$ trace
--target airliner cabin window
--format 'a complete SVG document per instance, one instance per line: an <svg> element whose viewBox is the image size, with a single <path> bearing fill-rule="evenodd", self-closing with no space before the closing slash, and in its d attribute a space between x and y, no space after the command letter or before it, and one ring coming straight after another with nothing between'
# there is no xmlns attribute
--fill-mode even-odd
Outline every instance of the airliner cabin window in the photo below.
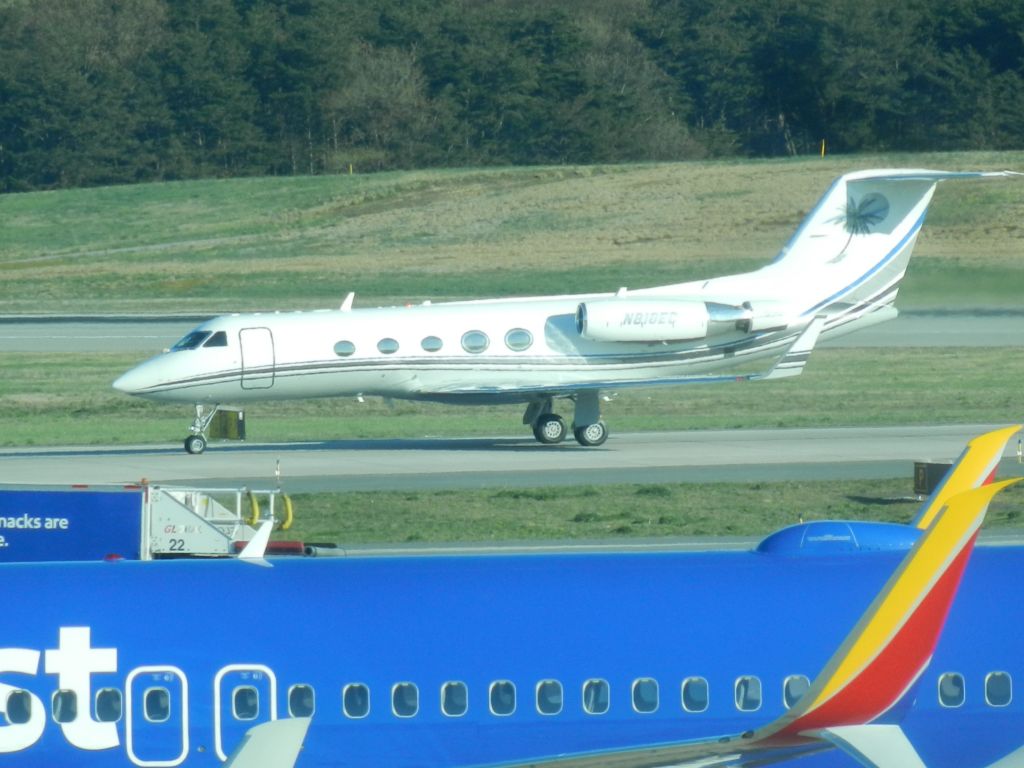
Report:
<svg viewBox="0 0 1024 768"><path fill-rule="evenodd" d="M418 690L415 684L409 683L397 683L392 690L392 706L393 712L397 717L407 718L415 716L418 711Z"/></svg>
<svg viewBox="0 0 1024 768"><path fill-rule="evenodd" d="M507 716L514 713L516 705L516 695L515 686L511 681L503 680L492 682L490 687L489 696L489 704L492 715Z"/></svg>
<svg viewBox="0 0 1024 768"><path fill-rule="evenodd" d="M443 346L443 343L441 339L435 336L427 336L421 340L421 346L424 351L431 352L436 352L441 350Z"/></svg>
<svg viewBox="0 0 1024 768"><path fill-rule="evenodd" d="M18 689L13 691L8 695L6 703L6 720L12 725L18 725L30 722L32 714L32 701L31 694L27 691Z"/></svg>
<svg viewBox="0 0 1024 768"><path fill-rule="evenodd" d="M652 713L656 711L658 707L658 686L657 681L651 678L641 678L634 681L632 688L632 700L634 710L640 713Z"/></svg>
<svg viewBox="0 0 1024 768"><path fill-rule="evenodd" d="M213 333L209 331L192 331L176 343L171 349L172 351L191 350L199 346Z"/></svg>
<svg viewBox="0 0 1024 768"><path fill-rule="evenodd" d="M334 346L334 351L337 356L342 357L348 357L355 353L355 346L353 342L344 340L337 342Z"/></svg>
<svg viewBox="0 0 1024 768"><path fill-rule="evenodd" d="M222 331L218 331L213 334L203 345L204 348L215 347L224 347L228 346L226 332Z"/></svg>
<svg viewBox="0 0 1024 768"><path fill-rule="evenodd" d="M606 680L596 679L586 680L586 682L583 687L583 705L584 711L588 714L603 714L607 712L609 708L609 685Z"/></svg>
<svg viewBox="0 0 1024 768"><path fill-rule="evenodd" d="M485 352L489 345L489 339L487 335L480 331L473 330L464 334L462 338L462 346L465 351L474 354Z"/></svg>
<svg viewBox="0 0 1024 768"><path fill-rule="evenodd" d="M783 686L784 704L786 709L792 708L809 689L810 685L809 679L803 675L795 675L785 678Z"/></svg>
<svg viewBox="0 0 1024 768"><path fill-rule="evenodd" d="M1009 705L1012 698L1012 681L1010 675L1005 672L992 672L987 675L985 679L985 695L986 701L990 706L1001 707Z"/></svg>
<svg viewBox="0 0 1024 768"><path fill-rule="evenodd" d="M116 688L103 688L97 692L95 703L95 719L99 722L116 722L120 720L122 715L122 694L120 690Z"/></svg>
<svg viewBox="0 0 1024 768"><path fill-rule="evenodd" d="M556 715L562 711L563 703L563 691L561 683L556 680L545 680L538 683L536 692L537 696L537 709L539 713L546 715Z"/></svg>
<svg viewBox="0 0 1024 768"><path fill-rule="evenodd" d="M233 713L235 718L239 720L252 720L256 719L259 713L259 700L258 691L254 688L250 686L240 686L234 689L233 696Z"/></svg>
<svg viewBox="0 0 1024 768"><path fill-rule="evenodd" d="M707 680L701 677L691 677L684 680L682 684L682 706L685 711L694 713L703 712L708 708L709 702L709 690Z"/></svg>
<svg viewBox="0 0 1024 768"><path fill-rule="evenodd" d="M447 682L442 686L441 695L441 703L442 711L446 716L453 717L459 717L465 714L468 709L468 693L466 685L461 682Z"/></svg>
<svg viewBox="0 0 1024 768"><path fill-rule="evenodd" d="M745 676L738 679L735 684L735 703L737 708L741 711L756 711L761 707L762 697L761 680L755 676Z"/></svg>
<svg viewBox="0 0 1024 768"><path fill-rule="evenodd" d="M53 694L52 705L52 715L55 722L62 723L69 723L75 720L77 716L77 696L75 692L71 690L59 690Z"/></svg>
<svg viewBox="0 0 1024 768"><path fill-rule="evenodd" d="M164 688L149 688L144 695L144 712L146 720L153 722L164 722L168 720L170 716L170 692Z"/></svg>
<svg viewBox="0 0 1024 768"><path fill-rule="evenodd" d="M364 684L349 684L343 690L343 709L346 716L355 719L366 717L369 712L370 704L370 696L369 689Z"/></svg>
<svg viewBox="0 0 1024 768"><path fill-rule="evenodd" d="M944 673L939 677L938 684L938 691L940 703L943 707L952 708L958 707L964 704L965 698L965 690L964 679L962 675L958 673Z"/></svg>
<svg viewBox="0 0 1024 768"><path fill-rule="evenodd" d="M288 708L290 716L295 717L310 717L314 714L315 708L315 692L311 685L299 684L291 687L288 694Z"/></svg>
<svg viewBox="0 0 1024 768"><path fill-rule="evenodd" d="M527 350L533 344L533 338L531 333L525 329L517 328L509 331L505 337L505 344L510 350L518 352Z"/></svg>
<svg viewBox="0 0 1024 768"><path fill-rule="evenodd" d="M388 355L393 354L399 350L399 344L395 339L389 338L385 338L378 341L377 348L380 353Z"/></svg>

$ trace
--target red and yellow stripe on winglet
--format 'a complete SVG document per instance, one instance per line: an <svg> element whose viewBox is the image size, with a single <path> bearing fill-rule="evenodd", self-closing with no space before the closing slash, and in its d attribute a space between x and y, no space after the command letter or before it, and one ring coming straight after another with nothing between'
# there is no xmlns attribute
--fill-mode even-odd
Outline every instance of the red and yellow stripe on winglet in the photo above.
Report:
<svg viewBox="0 0 1024 768"><path fill-rule="evenodd" d="M952 497L926 530L796 707L767 728L763 736L771 741L784 740L834 726L869 723L895 705L923 672L933 653L990 500L1004 488L1018 481L1019 477L970 490Z"/></svg>
<svg viewBox="0 0 1024 768"><path fill-rule="evenodd" d="M991 481L1007 444L1014 434L1022 429L1022 425L1015 425L981 435L968 442L967 446L942 483L925 502L914 521L914 525L921 530L926 530L950 498L967 490L978 487Z"/></svg>

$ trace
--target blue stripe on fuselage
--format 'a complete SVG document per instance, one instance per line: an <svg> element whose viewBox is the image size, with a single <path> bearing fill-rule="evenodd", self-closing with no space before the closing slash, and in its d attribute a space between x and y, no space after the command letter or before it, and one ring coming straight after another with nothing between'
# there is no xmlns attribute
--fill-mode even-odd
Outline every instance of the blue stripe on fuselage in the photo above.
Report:
<svg viewBox="0 0 1024 768"><path fill-rule="evenodd" d="M890 252L869 270L864 273L855 281L801 313L801 317L811 316L821 309L830 305L861 285L886 266L904 249L906 245L920 230L926 218L927 209L921 215L910 230Z"/></svg>

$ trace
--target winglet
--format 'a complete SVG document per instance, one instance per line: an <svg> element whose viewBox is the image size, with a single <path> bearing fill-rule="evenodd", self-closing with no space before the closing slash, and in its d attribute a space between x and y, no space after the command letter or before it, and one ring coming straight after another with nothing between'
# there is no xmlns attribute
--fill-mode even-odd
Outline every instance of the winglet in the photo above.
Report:
<svg viewBox="0 0 1024 768"><path fill-rule="evenodd" d="M820 737L834 744L848 754L856 758L862 765L874 768L926 768L926 766L900 727L896 725L864 725L862 726L842 726L822 731Z"/></svg>
<svg viewBox="0 0 1024 768"><path fill-rule="evenodd" d="M274 520L268 520L263 522L261 526L253 537L246 545L237 558L243 561L265 566L271 565L265 559L265 555L274 524Z"/></svg>
<svg viewBox="0 0 1024 768"><path fill-rule="evenodd" d="M822 315L814 318L768 372L750 377L753 379L768 380L796 376L801 373L823 329L826 317Z"/></svg>
<svg viewBox="0 0 1024 768"><path fill-rule="evenodd" d="M795 708L767 728L766 737L797 737L839 726L871 723L901 700L929 663L989 503L997 493L1021 479L1017 478L970 490L950 498L943 510L914 546Z"/></svg>
<svg viewBox="0 0 1024 768"><path fill-rule="evenodd" d="M922 530L926 530L950 498L969 489L978 487L989 481L999 462L1007 444L1014 434L1023 429L1022 425L1015 425L987 433L972 439L942 482L922 505L912 524Z"/></svg>
<svg viewBox="0 0 1024 768"><path fill-rule="evenodd" d="M310 718L300 718L296 717L269 721L256 726L246 732L243 740L224 766L227 768L290 768L295 765L310 723Z"/></svg>

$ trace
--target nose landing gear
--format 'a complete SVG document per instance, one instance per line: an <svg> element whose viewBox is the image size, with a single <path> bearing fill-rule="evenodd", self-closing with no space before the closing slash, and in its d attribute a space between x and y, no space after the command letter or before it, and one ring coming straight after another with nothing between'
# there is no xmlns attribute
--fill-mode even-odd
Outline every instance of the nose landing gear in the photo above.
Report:
<svg viewBox="0 0 1024 768"><path fill-rule="evenodd" d="M195 455L203 453L207 444L207 440L203 435L199 434L200 435L191 435L184 440L184 448L187 453Z"/></svg>
<svg viewBox="0 0 1024 768"><path fill-rule="evenodd" d="M206 434L211 422L218 411L219 405L215 405L208 409L204 406L197 403L195 407L195 416L189 429L191 433L184 441L184 450L188 453L194 455L202 454L207 446L207 438Z"/></svg>

